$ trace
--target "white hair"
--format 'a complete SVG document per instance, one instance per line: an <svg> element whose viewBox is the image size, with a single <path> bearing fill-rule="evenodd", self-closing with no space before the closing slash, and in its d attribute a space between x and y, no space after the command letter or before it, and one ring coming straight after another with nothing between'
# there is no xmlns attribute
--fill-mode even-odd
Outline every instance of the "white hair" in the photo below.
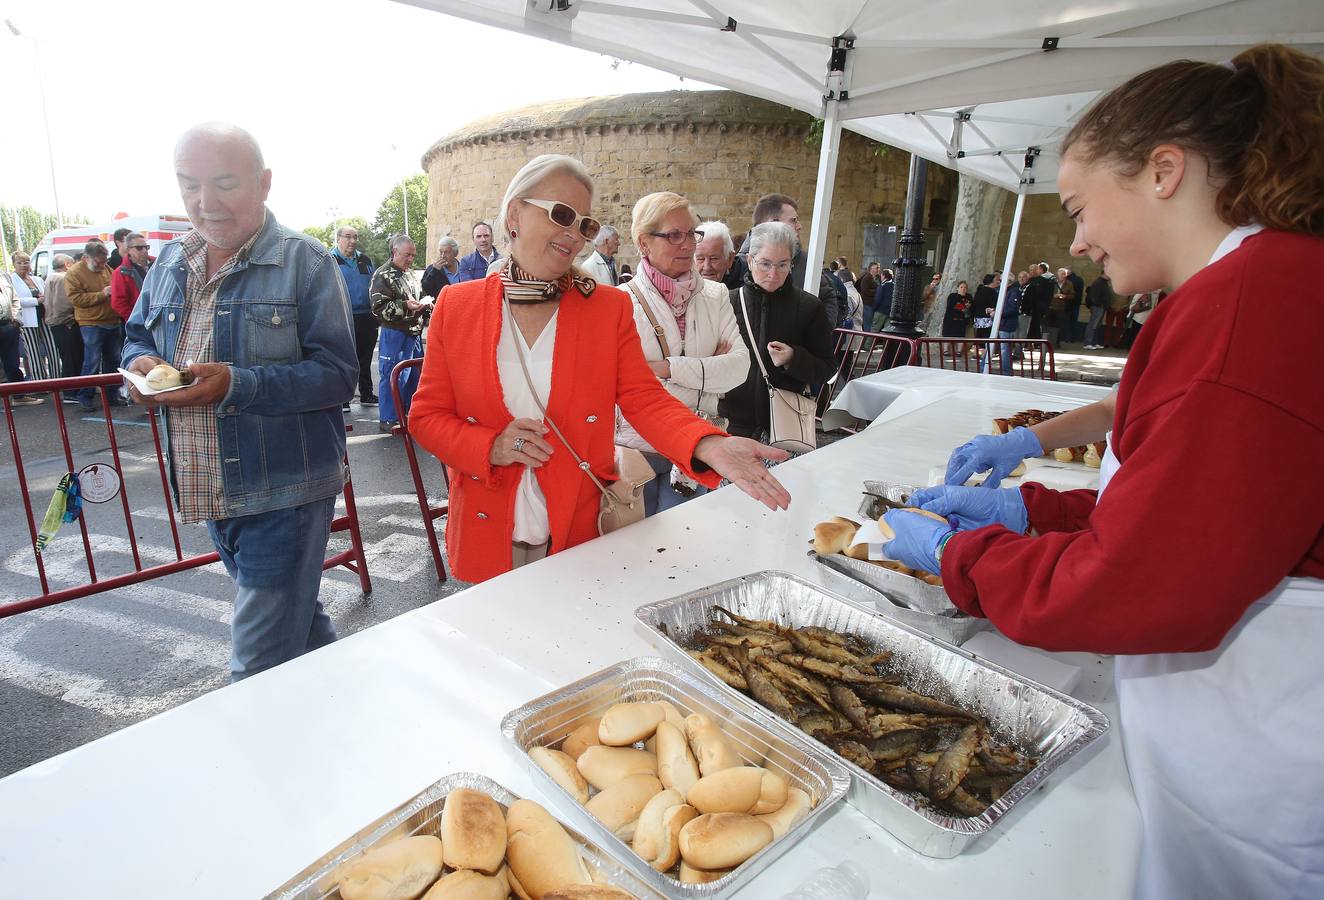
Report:
<svg viewBox="0 0 1324 900"><path fill-rule="evenodd" d="M414 245L415 243L409 235L405 233L397 233L390 238L389 243L389 253L394 254L396 250L406 244Z"/></svg>
<svg viewBox="0 0 1324 900"><path fill-rule="evenodd" d="M359 230L357 227L350 224L343 224L338 226L335 232L335 236L337 240L347 231L353 231L357 237Z"/></svg>
<svg viewBox="0 0 1324 900"><path fill-rule="evenodd" d="M449 246L453 248L458 253L460 249L460 245L456 239L450 236L443 236L438 242L438 249Z"/></svg>
<svg viewBox="0 0 1324 900"><path fill-rule="evenodd" d="M594 185L588 171L581 161L568 156L557 154L542 154L529 161L514 176L504 195L496 222L496 231L504 241L509 242L507 219L509 208L515 201L532 197L534 189L550 176L561 173L567 174L579 181L588 189L591 200L594 194ZM579 210L579 214L587 214L589 210Z"/></svg>
<svg viewBox="0 0 1324 900"><path fill-rule="evenodd" d="M700 223L696 229L703 234L702 240L708 240L715 237L721 238L723 248L725 253L730 256L735 250L733 238L728 226L721 222L714 221Z"/></svg>
<svg viewBox="0 0 1324 900"><path fill-rule="evenodd" d="M593 241L594 247L601 247L612 237L618 236L619 232L613 226L607 225L602 225L597 235Z"/></svg>
<svg viewBox="0 0 1324 900"><path fill-rule="evenodd" d="M69 255L61 253L56 253L52 259L52 269L55 271L63 271L74 262L73 258Z"/></svg>
<svg viewBox="0 0 1324 900"><path fill-rule="evenodd" d="M754 226L749 233L749 243L748 256L753 259L766 245L775 244L785 248L792 257L798 252L799 246L795 233L791 226L781 222L773 221L767 221Z"/></svg>

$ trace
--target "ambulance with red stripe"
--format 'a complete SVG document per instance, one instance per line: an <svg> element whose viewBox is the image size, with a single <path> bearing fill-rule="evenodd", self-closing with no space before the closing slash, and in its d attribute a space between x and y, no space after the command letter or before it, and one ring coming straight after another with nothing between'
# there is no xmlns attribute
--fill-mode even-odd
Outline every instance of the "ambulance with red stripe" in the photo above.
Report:
<svg viewBox="0 0 1324 900"><path fill-rule="evenodd" d="M83 250L88 240L99 239L113 252L113 233L122 227L143 234L149 244L151 256L157 257L164 243L188 232L192 227L187 215L162 215L120 216L109 224L69 225L49 232L31 254L34 273L44 278L50 270L55 253L64 253L72 257Z"/></svg>

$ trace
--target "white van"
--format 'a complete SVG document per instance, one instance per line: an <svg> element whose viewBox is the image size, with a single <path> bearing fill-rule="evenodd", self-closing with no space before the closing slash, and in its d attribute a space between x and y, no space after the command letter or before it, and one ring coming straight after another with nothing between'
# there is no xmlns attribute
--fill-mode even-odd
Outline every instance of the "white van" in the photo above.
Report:
<svg viewBox="0 0 1324 900"><path fill-rule="evenodd" d="M65 226L48 232L31 254L34 273L44 278L50 270L52 258L57 252L72 256L83 250L88 240L101 239L110 251L114 251L113 234L117 229L126 228L144 235L148 242L152 257L158 256L164 243L188 232L192 227L187 215L160 214L156 215L130 216L118 219L109 224Z"/></svg>

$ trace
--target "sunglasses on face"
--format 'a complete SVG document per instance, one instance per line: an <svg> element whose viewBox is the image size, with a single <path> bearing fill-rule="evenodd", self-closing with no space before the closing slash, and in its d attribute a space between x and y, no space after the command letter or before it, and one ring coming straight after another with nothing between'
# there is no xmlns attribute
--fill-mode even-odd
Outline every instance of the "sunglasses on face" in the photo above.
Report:
<svg viewBox="0 0 1324 900"><path fill-rule="evenodd" d="M666 239L668 243L679 246L689 241L697 244L704 239L704 232L702 231L693 229L686 231L676 229L666 232L648 232L652 236Z"/></svg>
<svg viewBox="0 0 1324 900"><path fill-rule="evenodd" d="M545 210L551 222L560 227L569 229L577 227L580 234L587 240L591 240L596 237L602 226L597 220L585 215L581 215L572 207L562 202L524 198L524 202Z"/></svg>

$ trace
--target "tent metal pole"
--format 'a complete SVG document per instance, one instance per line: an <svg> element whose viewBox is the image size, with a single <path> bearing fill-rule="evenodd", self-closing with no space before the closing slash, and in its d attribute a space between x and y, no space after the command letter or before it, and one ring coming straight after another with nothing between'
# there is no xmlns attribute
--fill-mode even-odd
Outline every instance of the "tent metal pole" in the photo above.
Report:
<svg viewBox="0 0 1324 900"><path fill-rule="evenodd" d="M825 100L825 109L823 131L809 242L803 289L817 297L826 247L842 126L840 114L840 100L834 95Z"/></svg>
<svg viewBox="0 0 1324 900"><path fill-rule="evenodd" d="M990 334L994 339L998 336L1009 280L1012 275L1013 257L1017 242L1026 196L1023 189L1017 197L1004 264ZM986 345L981 369L985 374L989 373L991 362L991 351L993 344Z"/></svg>

